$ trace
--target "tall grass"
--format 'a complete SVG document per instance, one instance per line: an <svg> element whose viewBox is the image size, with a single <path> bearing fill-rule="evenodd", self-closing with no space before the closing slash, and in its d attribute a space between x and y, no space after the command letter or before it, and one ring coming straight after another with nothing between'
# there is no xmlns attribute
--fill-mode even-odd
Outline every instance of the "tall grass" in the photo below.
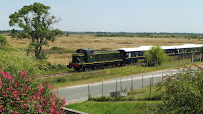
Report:
<svg viewBox="0 0 203 114"><path fill-rule="evenodd" d="M37 75L42 74L43 71L38 68L40 67L38 67L40 63L39 61L31 57L26 56L25 52L18 51L16 50L17 51L2 50L1 48L0 53L0 69L3 71L7 71L12 73L13 74L17 74L19 70L27 71L27 73L33 75Z"/></svg>

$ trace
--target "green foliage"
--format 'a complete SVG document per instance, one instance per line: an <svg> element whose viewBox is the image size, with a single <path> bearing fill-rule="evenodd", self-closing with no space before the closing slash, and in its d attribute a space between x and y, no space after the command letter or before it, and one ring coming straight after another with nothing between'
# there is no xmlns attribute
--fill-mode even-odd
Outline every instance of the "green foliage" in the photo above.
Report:
<svg viewBox="0 0 203 114"><path fill-rule="evenodd" d="M148 62L149 65L154 64L162 65L163 63L167 61L168 58L166 54L163 49L162 50L160 46L155 46L157 47L152 47L152 49L147 51L146 50L145 57L145 61L149 61Z"/></svg>
<svg viewBox="0 0 203 114"><path fill-rule="evenodd" d="M203 55L203 47L200 48L200 53L202 53Z"/></svg>
<svg viewBox="0 0 203 114"><path fill-rule="evenodd" d="M58 22L55 17L56 16L51 16L49 12L50 7L40 3L34 3L33 5L25 6L19 10L20 11L14 13L9 16L10 19L9 24L11 26L17 26L21 28L22 28L24 33L20 34L19 38L20 37L26 37L32 39L32 41L30 44L29 51L34 50L35 56L36 58L40 59L47 58L43 56L45 55L40 53L43 51L42 50L42 46L48 46L48 40L53 42L55 40L55 36L61 34L63 34L63 32L58 29L49 29L51 28L50 26L55 23Z"/></svg>
<svg viewBox="0 0 203 114"><path fill-rule="evenodd" d="M0 48L8 43L7 42L7 41L5 37L1 35L0 36Z"/></svg>
<svg viewBox="0 0 203 114"><path fill-rule="evenodd" d="M12 38L16 38L18 33L17 30L13 29L12 30L10 34L10 35Z"/></svg>
<svg viewBox="0 0 203 114"><path fill-rule="evenodd" d="M64 65L53 65L48 62L44 60L39 60L30 56L26 56L26 53L24 51L18 50L9 46L4 46L4 47L0 49L0 69L3 71L7 71L12 73L13 74L19 73L18 72L19 70L23 70L28 72L28 74L33 75L39 75L46 74L52 72L61 72L59 71L67 72L64 70L68 68Z"/></svg>
<svg viewBox="0 0 203 114"><path fill-rule="evenodd" d="M51 50L56 50L56 51L60 50L64 50L64 48L56 47L55 46L50 49Z"/></svg>
<svg viewBox="0 0 203 114"><path fill-rule="evenodd" d="M199 69L198 71L192 71L189 69L188 71L168 78L165 83L161 84L160 87L165 86L167 87L165 89L166 93L163 98L163 103L158 106L158 112L163 113L184 113L182 114L189 113L195 113L193 114L199 113L203 113L203 69Z"/></svg>
<svg viewBox="0 0 203 114"><path fill-rule="evenodd" d="M17 74L19 70L25 70L30 74L34 74L32 75L37 74L35 75L40 74L43 72L38 68L38 67L40 63L36 60L30 57L26 56L22 56L22 55L26 55L22 52L11 51L5 50L0 50L0 68L1 70L11 72L13 74Z"/></svg>

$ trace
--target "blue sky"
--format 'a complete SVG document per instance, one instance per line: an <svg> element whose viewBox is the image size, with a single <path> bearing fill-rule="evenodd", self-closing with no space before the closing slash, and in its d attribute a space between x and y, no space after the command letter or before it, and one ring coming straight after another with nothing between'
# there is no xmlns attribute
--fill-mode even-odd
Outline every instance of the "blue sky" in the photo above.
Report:
<svg viewBox="0 0 203 114"><path fill-rule="evenodd" d="M102 32L184 32L203 33L203 0L1 0L0 9L0 30L13 29L8 25L9 19L9 15L20 9L25 5L29 5L35 2L39 2L49 6L52 8L50 12L61 20L53 27L66 31L85 32L83 31Z"/></svg>

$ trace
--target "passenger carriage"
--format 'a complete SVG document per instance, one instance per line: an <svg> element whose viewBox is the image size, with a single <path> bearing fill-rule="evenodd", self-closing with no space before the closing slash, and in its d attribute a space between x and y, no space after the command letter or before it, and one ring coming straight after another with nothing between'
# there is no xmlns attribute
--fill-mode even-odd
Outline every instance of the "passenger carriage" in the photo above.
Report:
<svg viewBox="0 0 203 114"><path fill-rule="evenodd" d="M203 47L203 45L199 44L183 44L185 45L169 46L161 46L161 47L169 57L170 56L178 57L178 59L183 58L188 58L190 57L191 59L192 54L195 55L199 55L200 53L200 47ZM144 53L152 48L152 46L140 46L142 47L130 48L123 48L117 49L122 53L125 58L123 59L127 62L125 63L128 64L137 63L139 59L144 59ZM201 57L197 57L194 61L198 61L200 58Z"/></svg>

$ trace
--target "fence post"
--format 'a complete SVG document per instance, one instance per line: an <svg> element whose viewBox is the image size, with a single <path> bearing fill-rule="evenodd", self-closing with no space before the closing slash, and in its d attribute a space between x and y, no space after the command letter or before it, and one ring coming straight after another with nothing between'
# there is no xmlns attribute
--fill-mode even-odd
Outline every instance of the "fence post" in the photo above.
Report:
<svg viewBox="0 0 203 114"><path fill-rule="evenodd" d="M192 62L193 64L194 55L193 53L192 56Z"/></svg>
<svg viewBox="0 0 203 114"><path fill-rule="evenodd" d="M142 76L142 89L143 87L143 74Z"/></svg>
<svg viewBox="0 0 203 114"><path fill-rule="evenodd" d="M163 72L162 74L162 84L163 82Z"/></svg>
<svg viewBox="0 0 203 114"><path fill-rule="evenodd" d="M116 80L116 98L117 96L117 78Z"/></svg>
<svg viewBox="0 0 203 114"><path fill-rule="evenodd" d="M122 91L121 81L121 77L120 80L120 91Z"/></svg>
<svg viewBox="0 0 203 114"><path fill-rule="evenodd" d="M153 87L153 73L152 75L152 83L151 81Z"/></svg>
<svg viewBox="0 0 203 114"><path fill-rule="evenodd" d="M200 53L200 63L202 58L202 53Z"/></svg>
<svg viewBox="0 0 203 114"><path fill-rule="evenodd" d="M133 95L133 75L132 78L132 89L131 87L132 91L132 97Z"/></svg>
<svg viewBox="0 0 203 114"><path fill-rule="evenodd" d="M90 92L89 87L89 83L88 85L88 101L90 98L90 93L89 90Z"/></svg>
<svg viewBox="0 0 203 114"><path fill-rule="evenodd" d="M102 97L103 95L103 80L102 82Z"/></svg>

